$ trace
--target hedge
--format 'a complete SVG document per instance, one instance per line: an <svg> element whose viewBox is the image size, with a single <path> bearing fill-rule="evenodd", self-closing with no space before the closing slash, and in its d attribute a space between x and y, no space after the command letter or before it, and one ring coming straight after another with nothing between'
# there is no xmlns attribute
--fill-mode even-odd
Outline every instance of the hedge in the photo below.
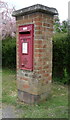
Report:
<svg viewBox="0 0 70 120"><path fill-rule="evenodd" d="M11 37L7 37L6 39L2 40L2 63L3 67L14 68L16 67L16 39Z"/></svg>
<svg viewBox="0 0 70 120"><path fill-rule="evenodd" d="M63 83L68 83L69 82L70 70L70 62L69 64L70 58L70 53L69 55L70 51L70 35L66 34L60 34L62 33L54 35L53 40L53 76L54 78L58 78L59 79L60 78L61 83L63 78Z"/></svg>

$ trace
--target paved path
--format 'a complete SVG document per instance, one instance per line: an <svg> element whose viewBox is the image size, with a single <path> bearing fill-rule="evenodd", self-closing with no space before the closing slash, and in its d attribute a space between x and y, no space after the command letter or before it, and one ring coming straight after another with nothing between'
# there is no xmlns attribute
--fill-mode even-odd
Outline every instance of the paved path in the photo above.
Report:
<svg viewBox="0 0 70 120"><path fill-rule="evenodd" d="M0 107L0 120L2 119L2 109Z"/></svg>
<svg viewBox="0 0 70 120"><path fill-rule="evenodd" d="M24 112L20 109L18 110L16 110L14 106L8 105L3 104L2 107L2 118L21 118L21 114Z"/></svg>

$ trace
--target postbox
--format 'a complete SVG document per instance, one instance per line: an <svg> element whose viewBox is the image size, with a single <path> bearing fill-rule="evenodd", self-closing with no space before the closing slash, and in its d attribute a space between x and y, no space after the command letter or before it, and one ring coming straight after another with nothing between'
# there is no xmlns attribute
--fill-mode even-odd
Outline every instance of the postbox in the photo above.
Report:
<svg viewBox="0 0 70 120"><path fill-rule="evenodd" d="M23 103L33 104L38 103L45 100L49 97L51 91L52 75L52 42L53 24L53 19L54 15L58 15L58 13L56 9L54 8L49 8L49 7L38 4L31 6L15 11L14 10L13 16L15 16L17 21L17 25L16 25L18 33L17 34L17 80L18 96L19 100L25 102ZM49 28L48 26L49 24Z"/></svg>
<svg viewBox="0 0 70 120"><path fill-rule="evenodd" d="M33 69L33 40L34 36L33 38L34 34L34 25L32 24L28 25L25 25L19 26L19 65L20 69L27 70L28 70L32 71Z"/></svg>

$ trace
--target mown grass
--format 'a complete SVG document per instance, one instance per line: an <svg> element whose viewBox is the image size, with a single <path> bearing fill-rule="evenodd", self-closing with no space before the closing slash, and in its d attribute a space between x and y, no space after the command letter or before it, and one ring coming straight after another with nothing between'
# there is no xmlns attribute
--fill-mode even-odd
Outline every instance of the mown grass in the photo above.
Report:
<svg viewBox="0 0 70 120"><path fill-rule="evenodd" d="M3 69L2 74L2 102L6 102L7 104L11 104L15 105L16 104L17 94L16 80L16 72L9 69Z"/></svg>
<svg viewBox="0 0 70 120"><path fill-rule="evenodd" d="M41 103L37 105L38 104L33 105L29 106L31 105L27 105L18 101L17 97L17 93L16 78L16 72L8 69L3 69L2 80L3 80L2 85L3 83L3 100L2 98L3 103L14 105L16 109L22 109L23 111L22 116L21 114L21 118L68 118L68 87L65 85L54 83L52 85L52 95L51 97L47 99L47 101Z"/></svg>

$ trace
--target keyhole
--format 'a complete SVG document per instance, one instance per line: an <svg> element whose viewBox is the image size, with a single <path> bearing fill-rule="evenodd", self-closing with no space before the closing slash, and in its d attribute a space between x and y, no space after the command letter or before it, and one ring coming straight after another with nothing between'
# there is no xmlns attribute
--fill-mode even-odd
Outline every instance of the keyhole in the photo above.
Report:
<svg viewBox="0 0 70 120"><path fill-rule="evenodd" d="M22 39L25 41L26 41L26 39Z"/></svg>
<svg viewBox="0 0 70 120"><path fill-rule="evenodd" d="M22 66L25 66L23 63Z"/></svg>

